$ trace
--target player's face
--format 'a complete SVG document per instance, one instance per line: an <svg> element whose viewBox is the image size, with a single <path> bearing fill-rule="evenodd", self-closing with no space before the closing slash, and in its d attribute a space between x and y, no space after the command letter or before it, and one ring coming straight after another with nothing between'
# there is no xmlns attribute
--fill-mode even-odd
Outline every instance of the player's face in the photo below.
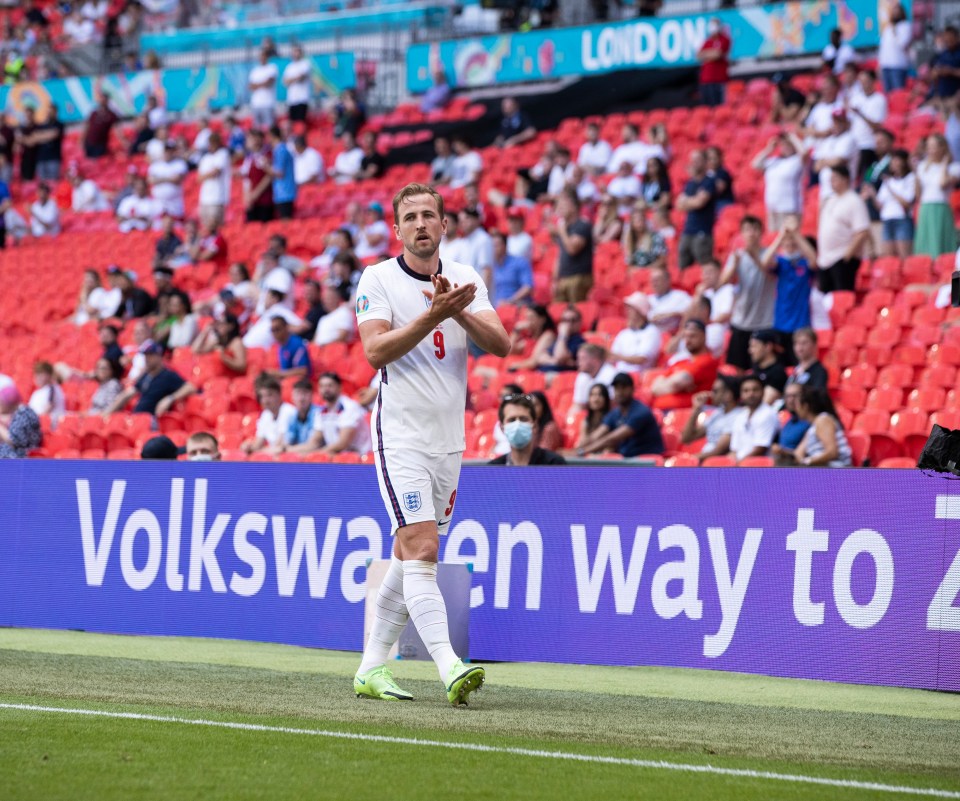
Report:
<svg viewBox="0 0 960 801"><path fill-rule="evenodd" d="M394 225L395 232L407 251L419 258L426 259L432 257L437 251L440 241L446 230L446 223L440 214L435 199L430 195L425 194L408 197L399 205L399 222Z"/></svg>

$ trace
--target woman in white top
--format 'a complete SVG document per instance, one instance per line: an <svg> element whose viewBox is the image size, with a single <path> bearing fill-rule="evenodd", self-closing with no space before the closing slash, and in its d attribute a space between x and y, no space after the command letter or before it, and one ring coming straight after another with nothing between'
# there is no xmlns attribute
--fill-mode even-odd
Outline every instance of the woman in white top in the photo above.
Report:
<svg viewBox="0 0 960 801"><path fill-rule="evenodd" d="M913 210L916 197L916 177L910 172L908 152L899 149L892 152L888 175L884 177L877 195L877 199L882 227L882 234L884 255L904 257L912 255L914 233Z"/></svg>
<svg viewBox="0 0 960 801"><path fill-rule="evenodd" d="M794 453L797 464L805 466L848 467L852 466L852 451L836 412L835 408L826 390L810 386L804 386L797 402L797 413L800 418L811 423Z"/></svg>
<svg viewBox="0 0 960 801"><path fill-rule="evenodd" d="M198 326L196 315L192 314L190 309L182 296L178 294L171 294L168 303L171 317L161 325L156 338L164 343L168 349L191 346L197 336ZM162 332L165 325L166 333Z"/></svg>
<svg viewBox="0 0 960 801"><path fill-rule="evenodd" d="M782 229L788 217L795 215L802 216L802 208L803 196L802 185L806 155L804 144L793 132L782 131L770 138L764 149L756 156L751 165L755 170L763 171L765 186L764 199L767 212L767 230L778 231ZM773 155L774 150L778 150L777 156Z"/></svg>
<svg viewBox="0 0 960 801"><path fill-rule="evenodd" d="M934 258L957 250L956 228L948 197L960 177L960 164L952 162L945 138L939 134L928 135L925 145L926 157L916 167L916 192L920 203L914 253L928 255Z"/></svg>
<svg viewBox="0 0 960 801"><path fill-rule="evenodd" d="M38 416L49 415L54 428L65 412L65 397L63 391L55 378L53 366L48 362L38 362L34 367L34 383L36 388L29 401L28 405Z"/></svg>
<svg viewBox="0 0 960 801"><path fill-rule="evenodd" d="M106 319L116 313L120 301L119 292L115 295L102 287L100 277L96 270L86 269L84 273L77 306L73 318L74 324L81 326L92 320Z"/></svg>
<svg viewBox="0 0 960 801"><path fill-rule="evenodd" d="M890 8L887 22L882 28L878 53L878 62L885 92L905 88L910 64L909 48L913 37L911 24L907 19L903 7L898 3Z"/></svg>

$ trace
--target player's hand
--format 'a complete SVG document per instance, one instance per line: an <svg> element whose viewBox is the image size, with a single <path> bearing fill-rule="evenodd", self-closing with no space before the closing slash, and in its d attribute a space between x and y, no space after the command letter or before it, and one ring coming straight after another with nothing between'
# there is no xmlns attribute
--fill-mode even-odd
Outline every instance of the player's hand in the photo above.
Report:
<svg viewBox="0 0 960 801"><path fill-rule="evenodd" d="M424 295L432 300L430 314L438 321L451 318L461 313L473 302L476 296L477 288L473 283L449 287L449 281L445 281L447 286L443 287L443 282L437 282L433 285L438 289L434 294L424 290Z"/></svg>

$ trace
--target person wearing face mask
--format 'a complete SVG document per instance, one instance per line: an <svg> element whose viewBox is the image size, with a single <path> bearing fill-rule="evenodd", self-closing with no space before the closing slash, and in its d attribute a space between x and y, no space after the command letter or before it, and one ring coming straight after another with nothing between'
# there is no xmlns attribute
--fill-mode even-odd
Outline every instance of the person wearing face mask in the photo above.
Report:
<svg viewBox="0 0 960 801"><path fill-rule="evenodd" d="M502 400L499 409L499 420L505 436L510 446L510 451L490 461L489 465L542 466L566 465L566 460L557 453L539 447L535 435L536 409L533 398L526 394L506 395Z"/></svg>
<svg viewBox="0 0 960 801"><path fill-rule="evenodd" d="M218 442L215 436L207 432L196 432L188 437L186 442L185 451L188 461L200 462L205 461L220 461L221 459Z"/></svg>
<svg viewBox="0 0 960 801"><path fill-rule="evenodd" d="M725 99L725 85L728 81L729 57L731 41L718 18L712 18L708 24L708 37L704 42L697 55L701 63L700 76L701 99L707 106L718 106L723 104Z"/></svg>

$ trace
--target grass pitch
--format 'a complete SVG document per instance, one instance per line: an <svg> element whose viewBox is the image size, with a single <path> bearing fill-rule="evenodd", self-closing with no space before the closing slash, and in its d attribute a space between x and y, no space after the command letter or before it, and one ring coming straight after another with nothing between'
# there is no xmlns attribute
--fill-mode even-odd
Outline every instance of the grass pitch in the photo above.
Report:
<svg viewBox="0 0 960 801"><path fill-rule="evenodd" d="M400 683L418 698L413 704L356 700L350 687L358 655L273 645L224 641L134 637L0 629L0 799L46 799L364 799L622 799L835 799L960 797L960 695L789 680L705 671L522 664L489 665L487 685L466 710L449 707L432 663L400 662L394 668ZM72 714L68 708L128 717ZM458 744L483 750L449 749L441 744Z"/></svg>

